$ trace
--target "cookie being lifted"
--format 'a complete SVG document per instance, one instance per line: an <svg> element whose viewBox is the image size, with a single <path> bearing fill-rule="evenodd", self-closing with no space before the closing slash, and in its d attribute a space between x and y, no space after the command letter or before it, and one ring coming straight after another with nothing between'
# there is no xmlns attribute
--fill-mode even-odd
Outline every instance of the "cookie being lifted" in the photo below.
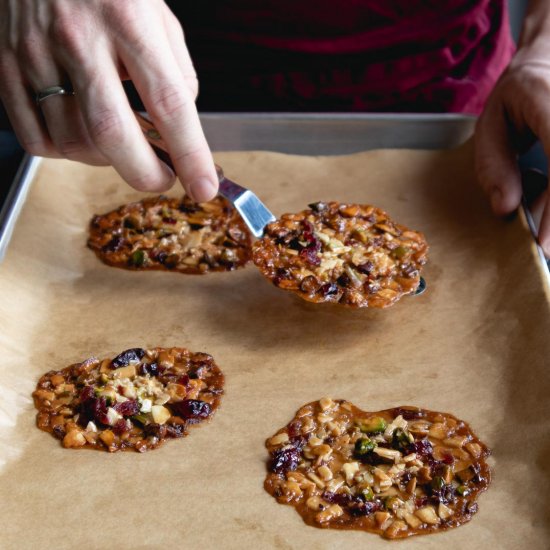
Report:
<svg viewBox="0 0 550 550"><path fill-rule="evenodd" d="M383 308L392 305L404 295L414 293L420 284L420 269L425 264L428 247L424 236L392 221L384 211L373 206L365 205L317 202L298 214L286 214L266 227L265 236L253 245L253 260L265 276L280 288L293 291L306 300L317 303L332 302L354 307L372 307Z"/></svg>
<svg viewBox="0 0 550 550"><path fill-rule="evenodd" d="M134 450L141 452L159 447L165 439L182 437L188 434L188 427L210 418L219 404L223 392L224 376L209 354L194 353L182 348L157 348L149 349L133 348L123 352L113 359L91 358L61 370L51 371L42 376L33 395L35 405L38 410L36 426L62 440L63 447L74 448L86 447L109 451Z"/></svg>
<svg viewBox="0 0 550 550"><path fill-rule="evenodd" d="M122 206L108 214L94 216L91 222L88 245L104 263L116 267L140 270L168 270L191 274L202 274L212 271L229 271L243 266L249 261L251 244L249 232L236 210L221 196L207 203L196 204L186 197L182 199L159 196Z"/></svg>
<svg viewBox="0 0 550 550"><path fill-rule="evenodd" d="M364 412L348 402L324 398L301 408L290 423L267 441L266 445L271 455L265 489L281 503L293 505L307 524L319 527L370 531L391 539L436 532L456 527L470 520L477 511L477 496L489 486L490 472L486 459L490 451L473 433L467 424L451 415L410 407L403 407L374 412Z"/></svg>

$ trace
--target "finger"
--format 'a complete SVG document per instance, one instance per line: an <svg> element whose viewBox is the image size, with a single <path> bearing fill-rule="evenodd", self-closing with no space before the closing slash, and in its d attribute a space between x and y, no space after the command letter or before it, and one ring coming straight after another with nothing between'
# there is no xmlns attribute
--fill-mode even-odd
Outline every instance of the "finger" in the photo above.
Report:
<svg viewBox="0 0 550 550"><path fill-rule="evenodd" d="M128 183L136 189L143 191L160 192L172 187L174 179L174 173L156 157L153 151L147 143L132 112L118 76L116 65L107 51L91 53L99 70L91 66L83 67L79 70L73 67L73 84L78 102L89 134L99 151Z"/></svg>
<svg viewBox="0 0 550 550"><path fill-rule="evenodd" d="M127 37L119 43L121 57L152 119L167 145L172 160L181 182L188 193L193 199L200 202L212 199L217 194L218 182L212 156L204 135L194 101L181 71L174 71L176 60L166 39L162 39L163 34L152 21L149 29L138 29L144 35ZM134 33L139 32L134 28L127 32Z"/></svg>
<svg viewBox="0 0 550 550"><path fill-rule="evenodd" d="M40 116L28 85L18 67L15 59L10 56L3 56L0 60L0 96L19 143L29 153L36 156L51 157L55 158L61 156L56 150L46 130L45 125Z"/></svg>
<svg viewBox="0 0 550 550"><path fill-rule="evenodd" d="M97 148L87 132L76 98L68 96L52 96L41 103L41 109L44 116L49 133L57 150L63 157L73 160L99 166L108 165L109 161Z"/></svg>
<svg viewBox="0 0 550 550"><path fill-rule="evenodd" d="M550 258L550 194L546 190L544 194L545 200L544 209L543 209L538 232L538 241L544 252L547 258Z"/></svg>
<svg viewBox="0 0 550 550"><path fill-rule="evenodd" d="M183 76L192 95L195 101L198 95L199 87L198 81L192 60L185 42L184 33L181 25L179 21L167 7L163 12L164 23L167 31L167 37L173 54Z"/></svg>
<svg viewBox="0 0 550 550"><path fill-rule="evenodd" d="M50 137L58 153L65 158L97 165L104 165L108 163L104 156L98 151L88 134L77 102L74 97L67 95L46 97L38 106L43 116ZM36 63L36 56L25 65L28 79L35 90L38 92L52 86L58 85L67 80L65 71L44 51Z"/></svg>
<svg viewBox="0 0 550 550"><path fill-rule="evenodd" d="M522 192L520 172L517 163L517 156L510 139L509 127L505 113L500 103L495 101L489 103L477 123L475 135L475 162L476 174L479 182L489 198L492 209L497 215L505 215L515 210L520 204Z"/></svg>

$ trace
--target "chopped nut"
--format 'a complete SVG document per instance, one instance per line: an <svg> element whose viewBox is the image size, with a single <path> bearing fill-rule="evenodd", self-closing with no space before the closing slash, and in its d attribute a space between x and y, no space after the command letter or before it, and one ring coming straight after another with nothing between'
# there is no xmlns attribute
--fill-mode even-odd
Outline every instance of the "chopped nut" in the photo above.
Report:
<svg viewBox="0 0 550 550"><path fill-rule="evenodd" d="M327 466L323 465L318 468L318 471L321 477L324 481L328 481L332 479L333 478L333 474L331 470Z"/></svg>
<svg viewBox="0 0 550 550"><path fill-rule="evenodd" d="M78 430L72 430L67 432L63 439L63 446L67 448L71 448L80 447L86 444L86 440L82 432Z"/></svg>
<svg viewBox="0 0 550 550"><path fill-rule="evenodd" d="M395 538L396 535L401 531L407 530L407 524L404 522L400 520L395 520L397 521L393 521L385 531L385 536L389 538Z"/></svg>
<svg viewBox="0 0 550 550"><path fill-rule="evenodd" d="M439 517L443 520L447 519L453 515L453 511L443 503L440 503L438 507L438 513Z"/></svg>
<svg viewBox="0 0 550 550"><path fill-rule="evenodd" d="M275 446L285 443L289 441L288 433L286 432L281 432L281 433L274 436L269 440L269 444Z"/></svg>
<svg viewBox="0 0 550 550"><path fill-rule="evenodd" d="M472 442L470 442L465 444L466 449L473 457L477 459L481 456L482 452L482 448L479 444Z"/></svg>
<svg viewBox="0 0 550 550"><path fill-rule="evenodd" d="M342 508L338 504L333 504L324 510L320 512L316 515L316 521L319 523L324 523L336 517L340 517L344 513Z"/></svg>
<svg viewBox="0 0 550 550"><path fill-rule="evenodd" d="M325 397L319 400L319 404L323 412L325 412L333 409L336 405L332 399L328 397Z"/></svg>
<svg viewBox="0 0 550 550"><path fill-rule="evenodd" d="M449 446L452 447L460 448L464 446L464 444L468 441L468 437L466 436L460 436L458 435L451 438L445 439L443 442L444 444Z"/></svg>
<svg viewBox="0 0 550 550"><path fill-rule="evenodd" d="M436 513L434 508L431 506L425 506L425 507L418 509L415 513L417 517L419 517L422 522L432 525L438 524L440 520Z"/></svg>
<svg viewBox="0 0 550 550"><path fill-rule="evenodd" d="M391 521L391 514L387 512L383 512L377 511L374 515L377 526L381 529L384 530L388 527Z"/></svg>
<svg viewBox="0 0 550 550"><path fill-rule="evenodd" d="M319 456L326 456L331 454L332 453L332 449L329 445L325 444L321 444L312 448L312 451L314 455Z"/></svg>
<svg viewBox="0 0 550 550"><path fill-rule="evenodd" d="M411 528L416 529L422 525L422 521L417 517L410 513L406 513L408 514L405 514L404 518L407 523Z"/></svg>
<svg viewBox="0 0 550 550"><path fill-rule="evenodd" d="M416 486L417 484L417 479L416 477L412 477L408 482L406 488L406 490L407 494L411 495L415 493Z"/></svg>
<svg viewBox="0 0 550 550"><path fill-rule="evenodd" d="M54 386L58 386L64 383L65 381L64 377L60 374L56 374L51 377L51 382Z"/></svg>
<svg viewBox="0 0 550 550"><path fill-rule="evenodd" d="M312 472L308 472L308 476L316 485L319 489L323 489L325 488L325 484L317 475Z"/></svg>
<svg viewBox="0 0 550 550"><path fill-rule="evenodd" d="M283 491L284 491L286 495L290 496L293 498L298 498L302 496L302 491L298 483L294 481L287 481L284 485Z"/></svg>
<svg viewBox="0 0 550 550"><path fill-rule="evenodd" d="M436 439L447 439L449 432L449 428L445 424L439 423L433 423L429 430L429 436Z"/></svg>
<svg viewBox="0 0 550 550"><path fill-rule="evenodd" d="M396 450L384 448L382 447L377 447L372 451L375 453L384 458L385 458L396 461L400 459L401 459L402 456L400 452Z"/></svg>
<svg viewBox="0 0 550 550"><path fill-rule="evenodd" d="M342 469L346 478L346 480L348 483L353 479L355 475L359 470L359 463L357 462L348 462L350 463L345 463L342 465Z"/></svg>
<svg viewBox="0 0 550 550"><path fill-rule="evenodd" d="M124 367L116 369L113 374L114 377L122 379L123 378L134 378L136 375L136 366L135 364L131 364Z"/></svg>
<svg viewBox="0 0 550 550"><path fill-rule="evenodd" d="M311 510L317 511L322 510L326 508L328 504L318 496L313 496L309 498L308 498L306 502L307 507Z"/></svg>
<svg viewBox="0 0 550 550"><path fill-rule="evenodd" d="M170 410L163 406L159 405L155 405L151 407L151 411L153 418L154 422L161 425L166 423L171 416Z"/></svg>

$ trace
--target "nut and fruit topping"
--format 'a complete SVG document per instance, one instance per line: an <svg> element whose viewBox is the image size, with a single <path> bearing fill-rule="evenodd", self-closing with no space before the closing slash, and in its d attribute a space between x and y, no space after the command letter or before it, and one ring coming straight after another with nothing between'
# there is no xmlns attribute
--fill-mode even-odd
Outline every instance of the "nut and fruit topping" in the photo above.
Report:
<svg viewBox="0 0 550 550"><path fill-rule="evenodd" d="M229 271L245 265L250 259L251 238L240 216L224 198L218 197L207 203L196 204L186 197L179 199L159 196L122 206L104 215L95 216L91 221L88 245L105 264L121 268L145 270L168 270L201 275L210 271Z"/></svg>
<svg viewBox="0 0 550 550"><path fill-rule="evenodd" d="M477 496L489 486L490 472L486 459L490 451L473 433L467 424L451 415L412 407L402 407L370 413L362 411L347 401L324 398L301 408L291 422L265 442L270 455L265 489L281 503L293 505L307 523L318 527L365 530L393 539L434 532L456 527L468 521L477 510Z"/></svg>
<svg viewBox="0 0 550 550"><path fill-rule="evenodd" d="M253 261L267 278L280 288L293 291L306 300L317 303L332 302L354 307L389 307L404 295L413 293L420 285L420 268L425 264L428 247L423 235L393 222L384 211L369 205L343 204L336 202L310 204L310 209L296 214L286 214L267 226L264 237L253 245Z"/></svg>
<svg viewBox="0 0 550 550"><path fill-rule="evenodd" d="M156 348L150 349L132 348L111 359L91 358L58 371L51 371L42 376L33 395L35 405L38 410L37 424L40 429L49 432L62 441L63 446L69 448L92 448L114 452L120 450L133 450L142 452L159 447L165 439L182 437L188 434L188 427L209 418L219 405L223 391L224 377L210 355L203 353L194 353L182 348Z"/></svg>

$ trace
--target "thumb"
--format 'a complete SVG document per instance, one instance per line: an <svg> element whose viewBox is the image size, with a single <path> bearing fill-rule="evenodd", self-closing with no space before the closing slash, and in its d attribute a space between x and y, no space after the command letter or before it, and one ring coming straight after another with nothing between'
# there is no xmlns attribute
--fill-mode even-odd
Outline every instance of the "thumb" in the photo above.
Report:
<svg viewBox="0 0 550 550"><path fill-rule="evenodd" d="M477 122L475 134L475 168L478 181L488 196L493 212L498 215L506 215L517 209L521 201L522 192L520 172L517 163L517 154L511 142L510 133L511 129L504 110L498 102L490 102Z"/></svg>

